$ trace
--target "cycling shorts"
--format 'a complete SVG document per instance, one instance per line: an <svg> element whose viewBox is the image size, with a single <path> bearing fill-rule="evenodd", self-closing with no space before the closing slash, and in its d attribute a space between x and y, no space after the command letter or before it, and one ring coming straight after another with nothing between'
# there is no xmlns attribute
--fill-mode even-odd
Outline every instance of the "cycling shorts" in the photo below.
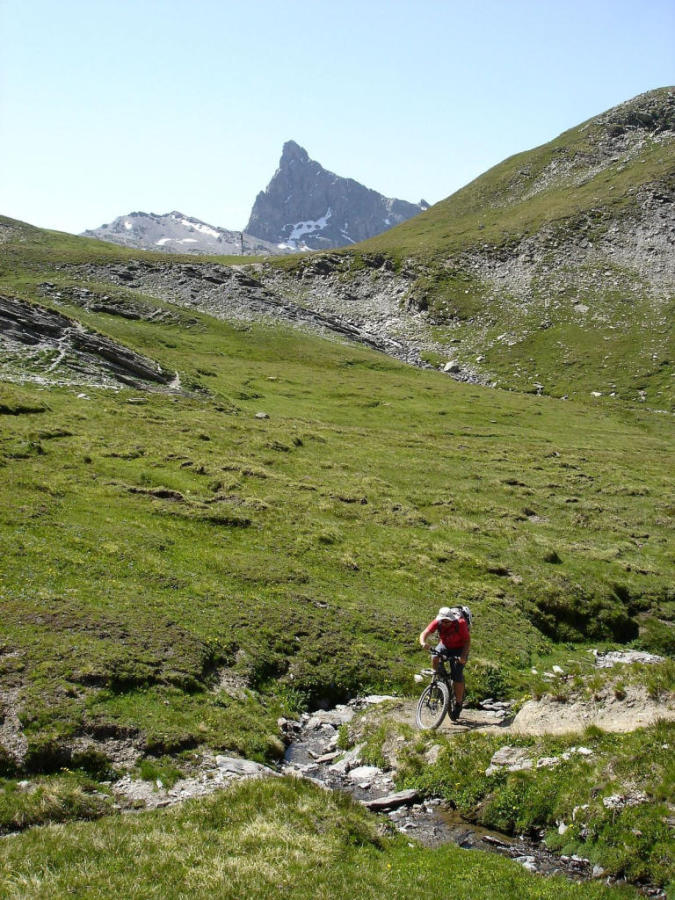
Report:
<svg viewBox="0 0 675 900"><path fill-rule="evenodd" d="M458 661L461 654L461 649L447 649L443 643L439 643L435 648L438 653L440 653L443 659L447 659L450 663L451 675L453 681L459 683L464 683L464 665Z"/></svg>

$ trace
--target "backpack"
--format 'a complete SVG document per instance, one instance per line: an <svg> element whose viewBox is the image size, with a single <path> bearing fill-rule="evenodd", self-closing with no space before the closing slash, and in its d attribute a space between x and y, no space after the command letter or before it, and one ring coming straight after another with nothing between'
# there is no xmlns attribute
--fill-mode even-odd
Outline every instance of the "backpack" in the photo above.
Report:
<svg viewBox="0 0 675 900"><path fill-rule="evenodd" d="M466 621L469 632L471 631L472 623L472 614L468 606L460 606L456 608L460 611L462 618Z"/></svg>

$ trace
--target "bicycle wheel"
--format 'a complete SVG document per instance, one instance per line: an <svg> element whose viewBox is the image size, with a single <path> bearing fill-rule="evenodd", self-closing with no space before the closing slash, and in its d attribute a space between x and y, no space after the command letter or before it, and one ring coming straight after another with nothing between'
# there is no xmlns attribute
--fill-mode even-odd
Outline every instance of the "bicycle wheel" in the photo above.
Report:
<svg viewBox="0 0 675 900"><path fill-rule="evenodd" d="M417 706L416 721L419 728L423 730L431 730L437 728L441 723L450 705L450 693L446 684L441 681L436 681L428 685L422 693Z"/></svg>

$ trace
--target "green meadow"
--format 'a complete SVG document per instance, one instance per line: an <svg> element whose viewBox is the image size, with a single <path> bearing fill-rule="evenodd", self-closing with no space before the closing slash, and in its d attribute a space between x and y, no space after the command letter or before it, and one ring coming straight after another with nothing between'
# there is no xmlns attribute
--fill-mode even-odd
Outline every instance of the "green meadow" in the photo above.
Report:
<svg viewBox="0 0 675 900"><path fill-rule="evenodd" d="M106 740L131 744L142 753L135 774L170 784L201 750L222 751L273 764L285 751L277 719L368 692L414 694L413 674L428 662L416 639L441 604L466 603L474 613L472 653L467 672L468 704L490 697L521 701L553 687L561 696L592 689L591 649L632 647L672 656L675 607L672 543L673 513L670 333L663 325L672 297L655 306L644 285L631 285L632 307L600 285L595 291L592 328L573 311L591 290L567 286L542 328L541 311L504 296L485 314L486 287L480 279L447 261L482 242L503 249L541 229L604 228L609 218L631 215L630 189L668 176L666 144L647 141L638 170L608 170L580 186L526 199L527 191L555 157L585 153L595 136L580 127L541 149L513 158L425 214L352 253L353 268L388 256L393 267L418 266L408 303L431 312L429 326L443 342L487 340L485 355L498 389L458 383L438 371L415 369L359 346L270 325L229 323L82 275L83 266L172 259L45 231L0 218L0 295L46 306L150 358L179 377L174 391L98 385L75 352L15 346L0 356L0 728L0 833L24 832L0 843L0 895L9 897L98 896L169 896L436 897L443 889L465 898L633 896L632 890L534 877L510 861L449 846L426 851L343 797L288 779L249 783L172 810L117 815L109 785L121 767L105 755ZM543 833L555 849L588 855L610 873L667 884L672 730L661 724L633 736L577 735L593 748L593 765L483 776L500 740L484 734L442 739L437 763L426 764L430 738L398 728L407 742L399 782L445 798L465 816L508 832ZM600 802L616 782L616 790L639 788L650 802L611 817ZM641 669L629 673L655 696L672 689L672 667L655 674ZM550 686L532 676L555 662L571 668L575 680ZM567 739L521 739L539 755L565 752ZM109 301L107 311L88 309L75 299L82 286ZM392 722L369 737L368 753L378 762ZM556 823L586 801L589 808L561 835ZM293 273L313 259L272 262ZM603 215L589 224L584 218L599 196ZM542 278L536 289L542 304L555 287ZM519 341L499 342L506 325ZM44 280L62 292L45 297Z"/></svg>
<svg viewBox="0 0 675 900"><path fill-rule="evenodd" d="M261 326L236 327L196 315L190 327L137 322L64 308L71 314L179 372L194 388L183 395L5 383L1 388L3 672L22 690L30 759L38 769L62 764L62 739L98 728L140 729L150 746L165 750L205 743L265 759L280 750L274 724L280 704L341 700L362 690L409 688L411 674L422 662L415 638L440 603L462 600L476 613L472 690L474 699L492 692L494 683L515 684L534 651L553 641L650 641L673 611L668 535L673 506L668 473L670 422L651 411L590 411L564 401L456 384L439 373L417 371L359 348ZM212 690L220 669L233 669L258 695L229 699Z"/></svg>

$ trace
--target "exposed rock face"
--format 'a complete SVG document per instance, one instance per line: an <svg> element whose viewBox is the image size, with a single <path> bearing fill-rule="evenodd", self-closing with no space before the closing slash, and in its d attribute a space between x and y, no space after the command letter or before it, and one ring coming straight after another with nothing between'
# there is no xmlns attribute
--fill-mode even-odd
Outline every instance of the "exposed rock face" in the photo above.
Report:
<svg viewBox="0 0 675 900"><path fill-rule="evenodd" d="M177 211L164 214L134 212L117 218L111 223L84 232L82 236L95 238L129 247L174 253L232 255L269 255L284 252L277 247L244 232L232 231L205 223L198 219L187 216Z"/></svg>
<svg viewBox="0 0 675 900"><path fill-rule="evenodd" d="M675 706L672 695L664 696L656 700L649 697L644 687L629 684L618 697L610 686L588 700L577 697L563 704L548 695L538 701L532 700L525 703L516 716L509 730L514 734L562 734L581 731L591 725L609 732L627 732L652 725L661 720L673 721L675 717Z"/></svg>
<svg viewBox="0 0 675 900"><path fill-rule="evenodd" d="M122 285L130 290L137 290L189 308L198 309L228 320L285 322L360 343L415 365L424 365L414 335L414 323L421 318L419 313L410 313L399 308L399 298L406 287L396 285L394 276L383 278L376 295L372 296L372 273L363 274L363 287L368 298L362 307L359 294L361 282L349 284L336 299L324 285L324 279L286 277L275 269L271 280L263 279L260 266L230 267L214 264L200 265L134 262L133 266L86 266L78 269L78 275ZM338 285L343 270L341 262L328 259L317 263L320 269L330 274L330 284ZM326 291L326 303L312 293L315 286L318 292ZM398 335L407 329L411 339L401 339Z"/></svg>
<svg viewBox="0 0 675 900"><path fill-rule="evenodd" d="M294 249L328 249L352 244L374 236L418 214L429 206L424 200L417 205L401 200L387 198L351 179L338 176L326 170L317 162L310 159L306 151L295 142L289 140L284 145L279 167L265 191L259 193L254 204L246 231L262 239Z"/></svg>
<svg viewBox="0 0 675 900"><path fill-rule="evenodd" d="M166 386L175 379L175 373L166 373L153 361L102 335L87 331L81 324L53 310L23 301L15 297L0 296L0 348L4 360L10 360L14 352L23 360L30 358L31 351L36 371L32 379L41 383L102 384L113 386L123 384L135 387L147 387L151 384ZM8 380L12 380L10 371L5 373Z"/></svg>

